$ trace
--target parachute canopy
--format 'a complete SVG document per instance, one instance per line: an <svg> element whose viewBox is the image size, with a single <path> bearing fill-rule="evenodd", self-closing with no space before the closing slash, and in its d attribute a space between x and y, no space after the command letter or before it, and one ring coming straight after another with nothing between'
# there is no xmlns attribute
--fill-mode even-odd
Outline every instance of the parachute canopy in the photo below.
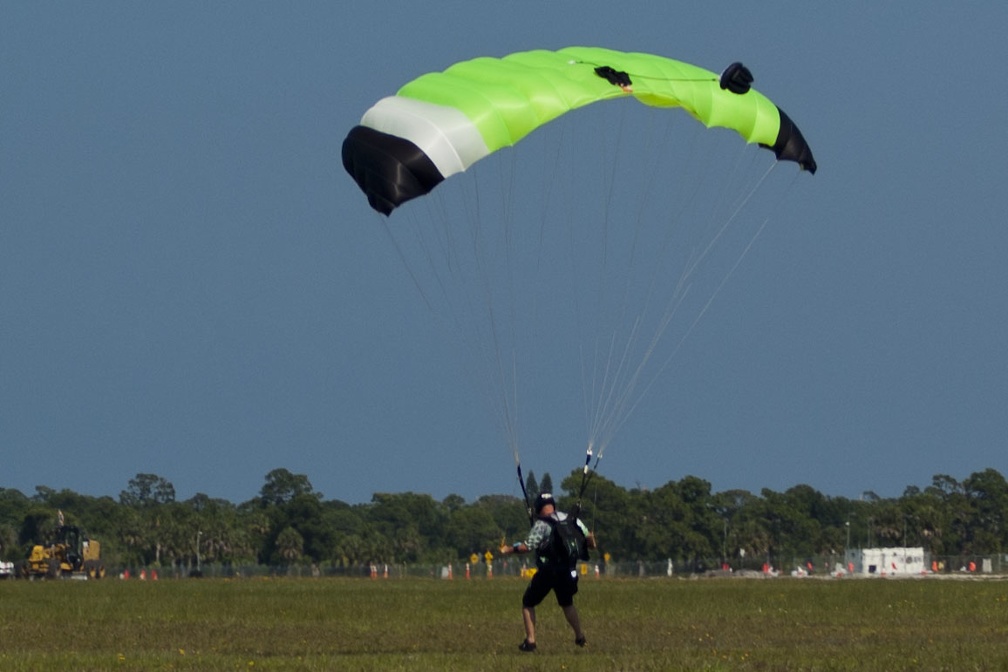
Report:
<svg viewBox="0 0 1008 672"><path fill-rule="evenodd" d="M500 58L484 57L458 63L443 72L428 73L406 84L394 96L386 97L371 107L344 140L342 151L344 167L362 189L373 209L387 215L406 201L424 195L449 176L465 170L475 162L504 147L514 145L533 130L571 110L600 101L631 96L648 106L682 108L706 126L732 128L749 143L757 143L773 151L779 160L793 161L812 174L817 169L814 157L799 129L779 107L751 87L752 75L741 63L733 63L720 75L696 66L656 55L622 52L592 47L571 47L554 52L541 50L516 53Z"/></svg>

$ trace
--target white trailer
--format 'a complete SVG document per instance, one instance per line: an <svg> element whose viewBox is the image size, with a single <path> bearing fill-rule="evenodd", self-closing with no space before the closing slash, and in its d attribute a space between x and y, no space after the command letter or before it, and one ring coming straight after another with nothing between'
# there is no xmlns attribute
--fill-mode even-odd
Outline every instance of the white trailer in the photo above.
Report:
<svg viewBox="0 0 1008 672"><path fill-rule="evenodd" d="M847 549L845 553L845 561L847 573L855 575L874 576L898 576L921 575L929 572L928 561L923 547L894 547L890 548Z"/></svg>

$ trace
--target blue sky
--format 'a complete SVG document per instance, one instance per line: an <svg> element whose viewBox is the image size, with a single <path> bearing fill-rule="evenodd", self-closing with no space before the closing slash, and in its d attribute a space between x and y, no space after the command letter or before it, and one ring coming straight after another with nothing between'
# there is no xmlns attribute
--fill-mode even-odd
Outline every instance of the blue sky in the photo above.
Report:
<svg viewBox="0 0 1008 672"><path fill-rule="evenodd" d="M653 3L353 3L7 3L0 6L0 484L32 494L36 485L116 497L136 473L156 473L172 481L181 499L201 492L240 503L256 495L267 472L279 466L307 475L325 497L360 503L379 491L460 494L517 493L511 457L445 327L427 310L339 158L342 139L367 107L418 74L475 56L583 44L663 54L717 70L738 59L754 70L756 84L796 120L815 152L820 172L802 178L697 327L673 367L606 454L601 474L623 485L654 487L692 473L720 490L809 485L829 495L856 497L868 489L891 497L942 472L960 479L990 466L1006 474L1008 339L1006 194L1008 93L996 75L1008 52L1003 36L1008 7L988 2L969 10L940 3L751 4L708 2L681 9ZM583 459L583 439L546 418L533 423L524 469L561 476ZM565 374L543 370L544 394L578 396Z"/></svg>

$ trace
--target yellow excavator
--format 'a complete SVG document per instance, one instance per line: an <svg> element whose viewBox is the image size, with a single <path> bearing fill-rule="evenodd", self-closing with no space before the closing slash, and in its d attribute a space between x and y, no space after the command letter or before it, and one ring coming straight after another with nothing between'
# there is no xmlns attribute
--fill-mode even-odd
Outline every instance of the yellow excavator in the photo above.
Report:
<svg viewBox="0 0 1008 672"><path fill-rule="evenodd" d="M87 538L79 527L70 525L60 525L56 530L53 543L49 545L34 545L28 558L22 566L22 577L27 578L64 578L97 579L105 577L105 568L100 556L100 543L96 540Z"/></svg>

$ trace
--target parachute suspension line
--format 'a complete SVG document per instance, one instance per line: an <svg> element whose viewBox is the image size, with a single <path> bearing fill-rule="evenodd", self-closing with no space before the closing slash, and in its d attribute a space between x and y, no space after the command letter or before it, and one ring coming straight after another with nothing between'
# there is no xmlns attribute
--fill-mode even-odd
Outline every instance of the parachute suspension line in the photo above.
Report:
<svg viewBox="0 0 1008 672"><path fill-rule="evenodd" d="M699 253L694 252L676 284L675 289L667 302L656 327L636 366L629 367L634 344L644 335L641 330L642 323L653 302L651 298L659 275L657 267L666 256L659 255L648 285L647 298L642 304L641 312L635 320L620 354L617 358L615 333L609 339L609 357L601 387L607 391L599 397L595 418L589 432L589 448L595 448L600 459L606 448L674 358L753 245L768 221L764 221L731 267L657 370L649 373L647 379L643 378L662 338L688 297L693 275L768 176L775 166L775 161L737 204L713 237ZM671 244L672 230L676 227L671 226L660 247L663 251ZM682 199L677 199L683 210L688 206ZM621 301L620 305L627 306L628 301ZM673 215L673 224L680 216ZM644 195L650 196L650 186ZM649 176L657 171L648 171Z"/></svg>
<svg viewBox="0 0 1008 672"><path fill-rule="evenodd" d="M652 374L649 381L635 402L634 407L640 401L668 367L722 290L726 285L766 227L771 217L767 216L756 230L724 276L720 280L717 286L664 361L660 365ZM778 164L774 161L734 211L731 218L734 219L765 181ZM695 264L689 269L690 273L696 268Z"/></svg>
<svg viewBox="0 0 1008 672"><path fill-rule="evenodd" d="M479 277L483 294L483 309L486 313L492 348L491 354L497 391L492 395L499 401L490 405L496 408L508 445L520 470L520 439L518 435L518 379L514 335L516 315L513 262L513 214L510 205L513 201L514 179L514 164L512 160L510 175L504 175L502 168L501 179L496 182L502 185L497 211L503 219L501 230L504 261L503 266L506 276L504 286L506 290L502 306L497 305L492 287L492 262L499 259L484 247L484 237L473 241L473 252L480 269ZM482 210L477 203L476 219L482 223ZM508 317L501 321L500 311L507 313ZM501 329L508 331L506 335L501 334Z"/></svg>
<svg viewBox="0 0 1008 672"><path fill-rule="evenodd" d="M404 253L402 248L390 229L388 218L379 216L382 228L391 243L395 249L401 263L406 270L419 294L428 310L434 312L434 308L424 289L418 278L416 273L408 261Z"/></svg>
<svg viewBox="0 0 1008 672"><path fill-rule="evenodd" d="M689 285L685 277L680 277L661 317L635 367L630 371L629 363L630 350L644 335L641 329L645 316L650 310L659 274L659 261L665 258L664 254L659 254L651 273L645 300L642 303L641 313L636 319L628 341L624 361L621 361L621 370L626 362L628 372L624 381L613 390L619 389L618 403L614 404L612 412L608 414L606 425L599 430L603 438L601 442L600 452L605 448L631 414L635 405L634 392L649 362L665 332L688 294ZM671 243L673 226L669 227L661 246L663 253Z"/></svg>
<svg viewBox="0 0 1008 672"><path fill-rule="evenodd" d="M500 325L492 292L489 288L489 270L484 263L489 257L485 246L480 208L479 182L474 180L473 191L475 203L462 199L467 234L461 241L470 249L471 263L477 268L475 293L482 295L482 307L477 308L470 293L457 297L448 289L448 276L464 275L468 272L457 254L461 250L452 228L458 217L458 213L449 214L441 192L431 194L432 198L424 200L429 222L443 222L443 227L424 226L413 209L405 209L412 222L407 226L398 226L394 232L387 217L379 217L382 226L427 308L452 323L464 346L479 360L489 355L493 358L496 384L484 376L478 376L495 412L517 461L519 457L518 448L515 381L517 377L513 360L508 366L498 332ZM473 308L488 315L489 336L473 336L463 319L464 315L473 314ZM412 235L416 249L422 252L415 261L423 260L423 270L410 261L399 238ZM480 354L480 343L492 343L492 352ZM436 282L424 284L419 276L421 269ZM431 287L436 288L439 302L429 292ZM457 279L456 285L464 286L464 281ZM468 305L457 305L459 300Z"/></svg>
<svg viewBox="0 0 1008 672"><path fill-rule="evenodd" d="M518 154L512 149L507 152L509 160L501 162L508 171L501 181L501 211L504 219L502 229L504 233L503 253L505 257L506 287L506 298L509 317L504 326L508 329L507 342L510 346L510 378L502 380L502 387L510 383L509 393L512 425L508 429L513 451L520 464L519 450L520 438L518 432L519 394L519 352L517 345L522 326L518 317L526 312L534 316L539 310L534 295L529 301L529 305L520 305L528 293L521 290L518 283L524 281L523 271L518 264L523 254L519 246L521 238L518 234L515 204L520 202L517 192L519 171L518 164ZM544 215L540 215L539 234L541 240L545 224ZM537 254L535 268L539 267L542 244L536 246ZM539 320L533 317L533 323L538 324Z"/></svg>
<svg viewBox="0 0 1008 672"><path fill-rule="evenodd" d="M411 232L435 282L426 284L438 288L444 309L437 312L434 300L424 292L422 279L411 266L386 218L380 218L427 306L452 324L463 345L470 353L476 367L472 378L485 397L489 408L494 414L517 461L519 442L517 434L517 377L513 349L508 349L499 331L514 320L500 319L500 310L509 308L499 305L492 289L494 240L487 240L491 230L486 227L482 214L484 200L480 181L468 173L459 176L459 181L469 178L468 187L464 189L460 208L448 208L445 201L446 191L436 191L423 201L427 211L427 222L416 221L395 230ZM465 316L484 314L486 319L467 322ZM410 217L416 219L414 209L404 208ZM430 226L430 222L440 222L441 226ZM500 197L507 202L506 193ZM450 292L449 284L456 289Z"/></svg>
<svg viewBox="0 0 1008 672"><path fill-rule="evenodd" d="M631 308L636 304L630 298L633 290L634 274L623 273L623 280L619 284L619 293L612 296L616 310L608 337L601 380L595 380L592 396L593 417L589 426L590 443L595 443L601 452L609 440L598 443L610 418L621 415L630 364L636 344L640 340L643 321L651 299L645 299L636 310ZM609 234L608 226L615 214L627 219L631 234L628 248L622 252L623 258L619 262L621 268L632 268L638 264L637 258L646 221L645 215L652 191L659 174L657 169L663 155L658 150L643 153L646 160L644 171L648 178L639 187L641 193L633 201L634 207L613 209L613 197L607 201L603 216L607 228L603 237L608 242ZM609 176L610 194L614 194L621 154L636 157L633 150L619 151L629 146L621 141L628 132L625 111L629 108L622 108L618 125L619 131L612 134L616 139L616 155L606 164L614 166ZM593 371L599 372L598 364L604 330L600 324L594 326L599 335L593 358ZM658 118L666 118L664 141L668 140L671 129L667 116L649 115L646 122L653 127ZM658 136L655 147L665 146L660 135L634 127L631 131L648 138ZM615 326L632 323L630 331L621 335ZM600 295L608 289L608 283L599 282ZM637 312L633 320L627 320L630 312ZM611 254L605 261L612 263Z"/></svg>
<svg viewBox="0 0 1008 672"><path fill-rule="evenodd" d="M643 336L642 329L645 318L649 312L664 253L659 253L651 272L646 295L633 322L633 327L627 335L612 380L607 379L612 365L616 335L615 330L610 339L610 352L606 379L604 401L598 405L595 419L590 435L598 444L600 456L614 435L619 419L626 416L627 403L645 364L664 327L652 338L651 344L636 367L631 367L631 358L638 342ZM636 266L640 236L645 226L645 213L657 178L661 152L653 151L645 153L650 162L645 172L648 177L643 185L634 216L633 235L627 261L628 266ZM632 302L630 298L632 275L627 274L620 297L617 304L620 308L620 317L616 324L626 324L626 315ZM674 227L670 225L662 239L660 250L665 251L670 244ZM666 116L664 140L668 140L672 132L672 125ZM658 115L648 115L648 122L653 125ZM653 134L649 131L647 137L661 134Z"/></svg>
<svg viewBox="0 0 1008 672"><path fill-rule="evenodd" d="M515 201L515 153L511 152L510 168L508 179L500 182L503 186L501 209L504 218L503 227L505 241L503 253L505 257L510 317L508 322L511 331L509 342L515 344L517 324L516 314L518 293L515 288L514 263L512 262L514 238L513 226L514 222L513 205ZM520 456L517 417L508 417L507 431L516 466L517 478L522 491L524 503L530 526L534 524L534 514L522 469ZM512 348L511 357L511 377L510 403L506 398L503 406L514 409L508 413L516 416L518 405L518 388L517 353ZM503 388L506 382L501 372L501 383ZM500 360L500 345L495 345ZM540 222L540 238L544 225Z"/></svg>
<svg viewBox="0 0 1008 672"><path fill-rule="evenodd" d="M688 265L684 272L685 276L691 276L709 254L730 227L744 207L758 190L776 165L775 161L756 182L754 186L746 192L725 219L714 235L708 242L701 254L694 259L693 263ZM736 161L731 174L737 173L739 168L739 161ZM715 214L711 213L711 219L715 219Z"/></svg>
<svg viewBox="0 0 1008 672"><path fill-rule="evenodd" d="M433 246L423 235L425 228L414 219L410 229L417 231L418 245L425 255L431 271L436 279L455 327L461 335L465 333L460 315L462 314L456 302L460 300L468 300L467 296L453 298L447 280L453 278L452 284L457 287L462 277L466 274L465 261L461 254L460 244L453 229L456 219L450 215L451 210L445 200L445 193L439 192L435 198L425 199L429 221L442 223L441 227L432 226ZM479 223L470 215L464 219L468 222L475 222L469 227L474 230ZM436 245L440 261L436 258L433 249ZM469 204L465 199L463 204L468 213ZM445 272L440 271L441 266Z"/></svg>
<svg viewBox="0 0 1008 672"><path fill-rule="evenodd" d="M541 269L543 245L547 223L550 217L550 210L549 206L553 201L553 189L555 180L548 179L543 181L546 188L543 198L544 207L540 209L538 245L537 244L536 267L537 272ZM545 165L550 165L545 170L543 174L554 176L563 174L561 167L562 154L561 149L564 145L564 140L566 136L566 126L559 123L559 137L555 150L543 159ZM567 216L570 223L571 208L564 208L561 214ZM553 160L547 164L548 158Z"/></svg>
<svg viewBox="0 0 1008 672"><path fill-rule="evenodd" d="M463 199L465 207L465 221L468 225L469 236L466 242L474 268L475 287L466 310L460 311L459 315L487 315L485 320L475 322L466 329L460 329L464 334L475 328L478 336L472 346L476 358L488 360L490 377L481 376L479 370L475 371L475 379L482 381L490 408L494 409L509 446L518 459L516 380L513 350L508 364L507 348L499 330L514 320L500 320L500 311L509 312L509 305L498 306L493 289L494 270L491 264L498 258L489 251L496 246L496 241L490 239L492 231L484 225L483 214L485 201L480 180L472 177L473 200ZM480 345L488 343L490 349L479 354ZM479 337L480 323L486 328L486 333ZM505 254L509 259L512 251L505 245ZM502 192L500 200L507 202L507 197ZM503 208L497 207L495 212L506 213ZM511 266L505 262L505 269L509 270ZM466 285L463 277L461 285Z"/></svg>
<svg viewBox="0 0 1008 672"><path fill-rule="evenodd" d="M606 150L600 157L600 170L605 188L599 191L604 195L601 210L600 232L601 250L595 271L596 279L595 305L590 314L602 316L608 284L609 266L615 261L610 253L611 224L614 218L613 212L622 213L619 204L614 207L617 197L617 187L623 144L620 140L627 131L626 107L620 107L618 119L615 124L616 132L603 127L596 135L603 139L615 138L611 158ZM626 342L618 366L613 367L617 335L615 331L609 334L602 380L598 379L599 369L598 363L604 337L601 324L594 324L587 333L598 333L592 352L592 372L590 385L582 384L583 390L590 388L591 394L585 397L585 403L589 451L595 440L600 419L608 406L626 354ZM631 263L640 229L639 203L631 250L630 260L623 263ZM617 304L617 312L621 318L625 314L627 301L621 299ZM623 284L623 299L629 291L630 275L626 274ZM585 371L587 364L582 356L582 380L586 379ZM616 319L614 325L623 323L622 319ZM603 144L603 149L609 150L609 144Z"/></svg>
<svg viewBox="0 0 1008 672"><path fill-rule="evenodd" d="M456 261L452 252L450 227L446 225L440 230L436 227L430 227L429 231L418 219L416 212L411 209L408 213L410 220L409 226L398 227L404 237L409 233L417 246L423 253L423 259L426 263L425 270L434 278L436 287L443 303L450 308L452 302L447 279L456 272ZM387 218L383 218L383 225L388 235L394 242L401 258L422 293L423 289L419 276L419 270L412 267L399 242ZM424 204L429 215L436 209L443 213L445 209L440 194L437 198ZM425 296L425 302L434 313L438 312L433 303L433 297ZM449 308L448 315L453 312ZM436 218L431 221L441 221Z"/></svg>
<svg viewBox="0 0 1008 672"><path fill-rule="evenodd" d="M515 455L517 472L517 477L520 484L530 525L534 524L534 517L532 508L521 467L520 461L516 451Z"/></svg>
<svg viewBox="0 0 1008 672"><path fill-rule="evenodd" d="M461 220L468 225L462 231L462 235L456 234L453 229L460 214L446 205L444 192L436 192L423 201L427 206L429 221L442 222L440 234L435 240L439 247L443 263L437 263L430 244L420 235L419 246L425 255L444 298L447 314L464 345L476 354L478 342L470 337L462 318L471 307L472 298L467 292L454 297L446 284L446 275L454 278L454 287L462 286L462 280L470 270L466 268L466 261L462 254L465 243L478 246L480 226L478 216L474 214L469 199L461 198L464 214ZM479 200L478 183L473 182L473 199ZM423 233L424 228L415 221L409 228ZM478 265L478 255L473 253L471 263ZM444 273L439 271L440 266L446 269Z"/></svg>
<svg viewBox="0 0 1008 672"><path fill-rule="evenodd" d="M643 328L646 316L650 313L657 282L667 250L671 244L675 226L667 226L658 247L661 251L652 268L645 297L636 310L637 314L628 333L620 336L614 328L609 335L601 381L598 379L601 342L596 340L592 368L594 373L589 404L586 391L586 413L591 406L588 434L590 447L596 447L600 456L627 415L633 391L668 321L664 320L636 366L632 365L637 344L644 337ZM648 160L645 173L648 177L641 186L641 192L631 215L633 235L623 265L631 267L637 265L638 250L646 219L646 211L660 173L658 169L663 155L658 151L644 152ZM614 324L627 324L627 314L635 303L630 300L633 278L633 274L625 274L619 297L614 296L619 315ZM646 137L663 136L666 142L674 131L672 119L668 116L648 115L648 123L654 125L657 119L664 119L664 133L645 133ZM605 218L610 219L612 198L606 203ZM582 355L583 367L588 368L587 358ZM612 194L615 181L614 170L610 190ZM664 146L665 142L657 141L654 146ZM616 165L618 161L607 161L607 165ZM589 388L588 383L583 383L584 390ZM673 223L679 218L673 215Z"/></svg>
<svg viewBox="0 0 1008 672"><path fill-rule="evenodd" d="M713 302L716 297L741 263L769 221L768 216L757 229L737 258L717 286L687 330L680 342L680 344L688 337ZM713 247L716 241L737 217L777 165L774 161L736 207L724 225L701 255L701 259L707 255ZM696 269L696 263L686 271L690 274Z"/></svg>
<svg viewBox="0 0 1008 672"><path fill-rule="evenodd" d="M406 215L411 219L409 226L396 226L394 231L388 217L379 217L383 230L395 249L399 259L428 309L435 314L443 313L441 317L450 317L456 328L462 333L458 311L452 308L453 301L448 286L448 278L460 271L454 250L450 223L442 192L422 201L428 215L427 220L446 222L440 230L436 227L430 227L430 231L422 224L414 209L407 209ZM423 269L411 261L405 252L400 237L411 236L416 245L423 253ZM432 294L426 289L421 277L421 270L433 277L437 292ZM439 311L435 302L435 294L439 296L446 310ZM395 231L402 232L398 237Z"/></svg>
<svg viewBox="0 0 1008 672"><path fill-rule="evenodd" d="M492 405L498 409L499 420L506 435L509 446L514 454L516 462L520 461L519 452L519 439L517 435L517 375L513 352L510 367L506 365L493 306L489 305L487 309L489 315L491 338L494 348L492 353L500 403Z"/></svg>
<svg viewBox="0 0 1008 672"><path fill-rule="evenodd" d="M538 237L539 244L535 245L534 265L531 269L517 265L521 258L516 244L522 239L517 236L515 204L521 202L517 193L519 153L512 149L502 156L502 160L493 164L499 176L492 184L500 185L498 193L500 200L492 215L501 220L491 245L484 239L474 242L474 255L480 262L479 278L483 280L483 310L487 316L488 333L483 341L492 344L493 374L497 387L495 407L517 466L520 466L519 405L520 397L518 352L515 348L522 334L521 317L533 317L533 324L540 323L534 316L539 310L535 297L517 287L519 282L528 282L528 270L535 274L543 266L543 241L549 221L549 214L544 208L539 208ZM552 175L563 174L556 169L560 165L561 157L558 150L552 157L553 170L546 173ZM492 277L501 277L503 282L491 283ZM552 162L544 157L544 167ZM477 207L478 214L484 212L483 207Z"/></svg>
<svg viewBox="0 0 1008 672"><path fill-rule="evenodd" d="M611 439L613 432L609 429L616 419L623 415L629 393L632 389L634 376L626 377L633 346L637 341L642 319L637 318L630 333L626 338L620 355L616 357L614 352L616 335L611 338L611 347L602 386L603 396L598 407L592 429L592 440L597 443L600 457Z"/></svg>

